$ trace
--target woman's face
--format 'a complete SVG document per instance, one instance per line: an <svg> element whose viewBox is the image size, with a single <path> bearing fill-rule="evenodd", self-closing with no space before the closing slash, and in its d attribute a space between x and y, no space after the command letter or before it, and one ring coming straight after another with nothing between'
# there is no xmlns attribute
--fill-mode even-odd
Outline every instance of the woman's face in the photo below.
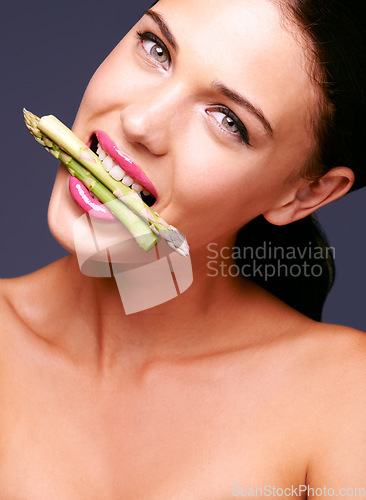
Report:
<svg viewBox="0 0 366 500"><path fill-rule="evenodd" d="M316 108L316 94L308 73L304 49L281 21L280 12L269 0L161 0L147 13L110 54L93 76L85 93L73 129L86 144L97 130L105 132L117 147L139 167L156 189L157 197L154 210L185 234L191 247L196 248L233 234L248 221L284 201L299 180L300 171L313 146L311 116ZM70 195L67 171L62 166L57 176L49 211L50 227L57 239L69 250L73 251L72 225L83 213ZM120 230L119 223L105 222L103 230L111 234Z"/></svg>

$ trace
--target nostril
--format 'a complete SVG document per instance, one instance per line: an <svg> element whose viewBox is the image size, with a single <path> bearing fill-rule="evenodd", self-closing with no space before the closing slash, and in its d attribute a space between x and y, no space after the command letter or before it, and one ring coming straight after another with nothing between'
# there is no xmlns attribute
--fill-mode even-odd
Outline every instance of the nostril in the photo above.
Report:
<svg viewBox="0 0 366 500"><path fill-rule="evenodd" d="M122 125L123 134L127 141L157 156L164 155L167 151L167 133L169 128L167 120L152 106L148 107L146 106L136 107L136 106L123 109L121 113L120 118Z"/></svg>

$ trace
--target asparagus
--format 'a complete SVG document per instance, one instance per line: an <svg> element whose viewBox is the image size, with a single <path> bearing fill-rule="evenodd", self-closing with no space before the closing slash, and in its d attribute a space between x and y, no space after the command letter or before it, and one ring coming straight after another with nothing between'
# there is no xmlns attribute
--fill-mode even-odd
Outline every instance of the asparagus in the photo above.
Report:
<svg viewBox="0 0 366 500"><path fill-rule="evenodd" d="M55 117L51 115L40 118L26 110L23 110L27 127L38 142L47 148L55 152L56 146L58 157L62 161L63 155L68 154L65 158L69 163L71 157L87 169L93 177L94 182L98 180L118 199L150 226L151 231L165 239L168 245L181 255L185 256L189 256L189 248L186 240L183 234L178 231L174 226L170 225L147 205L143 201L136 192L121 182L113 179L105 170L98 156L89 149L77 136Z"/></svg>
<svg viewBox="0 0 366 500"><path fill-rule="evenodd" d="M108 209L124 224L134 237L138 245L146 251L150 250L156 244L157 238L148 225L132 212L119 200L100 182L87 170L73 158L60 149L55 143L45 136L38 130L34 128L34 121L37 117L30 119L30 113L25 111L25 119L26 125L36 140L41 145L56 158L62 161L69 171L71 175L77 178L87 186L102 202L107 204Z"/></svg>

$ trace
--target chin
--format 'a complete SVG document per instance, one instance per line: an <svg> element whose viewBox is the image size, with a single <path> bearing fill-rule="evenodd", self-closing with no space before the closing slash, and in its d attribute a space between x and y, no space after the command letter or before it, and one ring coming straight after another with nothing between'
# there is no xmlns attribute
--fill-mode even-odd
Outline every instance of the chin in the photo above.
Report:
<svg viewBox="0 0 366 500"><path fill-rule="evenodd" d="M69 252L77 257L83 273L83 264L95 262L112 262L118 264L144 263L156 259L156 253L153 248L147 253L139 247L133 237L120 221L105 222L91 217L78 207L72 198L68 187L69 175L67 171L61 167L57 175L51 196L48 211L48 224L51 233L58 243Z"/></svg>

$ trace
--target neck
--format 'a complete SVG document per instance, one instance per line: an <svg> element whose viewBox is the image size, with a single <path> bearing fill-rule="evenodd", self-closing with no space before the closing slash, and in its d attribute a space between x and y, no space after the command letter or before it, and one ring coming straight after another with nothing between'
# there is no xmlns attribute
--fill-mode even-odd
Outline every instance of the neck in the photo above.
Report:
<svg viewBox="0 0 366 500"><path fill-rule="evenodd" d="M187 290L173 298L153 307L126 314L117 281L121 281L123 288L128 281L127 296L130 289L134 303L139 294L135 292L140 290L143 296L150 295L156 296L160 290L164 296L164 287L168 289L167 298L177 290L165 263L152 278L145 279L145 270L141 266L139 282L135 275L132 280L122 274L114 278L92 278L81 275L75 255L67 259L67 274L71 281L67 287L73 296L72 303L79 304L79 311L75 311L83 321L88 323L86 330L92 333L97 340L98 345L103 345L104 352L115 353L133 349L151 356L196 353L201 350L208 350L217 344L217 330L221 328L226 331L228 318L234 318L240 306L254 300L253 285L240 277L231 277L228 270L233 261L227 258L228 250L222 256L219 250L225 247L232 248L234 240L225 240L193 251L190 256L193 272L193 282ZM154 289L149 289L148 280ZM177 280L181 278L177 272L176 276ZM141 300L141 310L145 302ZM136 308L140 307L137 299Z"/></svg>

